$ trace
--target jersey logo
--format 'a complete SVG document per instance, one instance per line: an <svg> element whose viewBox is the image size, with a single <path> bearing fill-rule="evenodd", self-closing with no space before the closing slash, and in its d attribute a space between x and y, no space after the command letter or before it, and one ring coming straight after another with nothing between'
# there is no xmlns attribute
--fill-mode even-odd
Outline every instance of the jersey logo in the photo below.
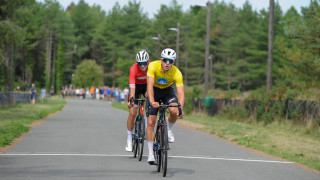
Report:
<svg viewBox="0 0 320 180"><path fill-rule="evenodd" d="M167 79L161 78L159 78L157 82L158 83L162 85L167 85Z"/></svg>

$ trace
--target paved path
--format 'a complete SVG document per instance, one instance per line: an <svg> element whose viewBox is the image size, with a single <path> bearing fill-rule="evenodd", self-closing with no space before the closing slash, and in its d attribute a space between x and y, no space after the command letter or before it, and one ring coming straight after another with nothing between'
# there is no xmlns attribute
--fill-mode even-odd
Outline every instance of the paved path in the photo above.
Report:
<svg viewBox="0 0 320 180"><path fill-rule="evenodd" d="M114 179L162 179L161 174L155 171L155 166L151 166L146 162L147 156L143 157L142 162L132 158L132 154L124 151L126 140L126 119L129 112L113 108L108 102L89 100L69 100L63 111L47 119L40 124L32 128L19 143L4 153L0 153L0 180L35 180L40 179L50 180L57 179L61 180ZM192 180L196 179L239 180L268 180L272 179L291 180L320 180L320 174L303 168L291 162L281 161L255 153L204 133L175 126L174 129L176 142L172 144L169 153L167 178L172 179L181 179ZM147 152L147 146L145 146L145 155Z"/></svg>

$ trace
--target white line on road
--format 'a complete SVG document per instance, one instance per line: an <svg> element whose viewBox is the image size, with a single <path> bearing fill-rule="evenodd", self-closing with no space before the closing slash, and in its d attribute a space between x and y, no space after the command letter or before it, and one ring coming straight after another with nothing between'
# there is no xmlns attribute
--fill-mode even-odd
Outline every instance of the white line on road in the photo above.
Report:
<svg viewBox="0 0 320 180"><path fill-rule="evenodd" d="M45 153L10 153L12 154L6 153L0 153L0 156L82 156L101 157L132 157L132 155L128 155L112 154L94 154L76 153L49 153L51 154ZM214 160L237 161L252 162L274 163L276 163L289 164L294 162L281 161L267 160L250 159L246 159L226 158L220 158L210 157L190 156L169 156L169 158L175 158L194 159Z"/></svg>
<svg viewBox="0 0 320 180"><path fill-rule="evenodd" d="M275 163L283 163L288 164L293 162L281 161L265 160L249 159L242 159L226 158L221 158L205 157L200 157L184 156L168 156L170 157L177 158L194 159L198 159L213 160L217 160L234 161L239 161L254 162L258 162Z"/></svg>

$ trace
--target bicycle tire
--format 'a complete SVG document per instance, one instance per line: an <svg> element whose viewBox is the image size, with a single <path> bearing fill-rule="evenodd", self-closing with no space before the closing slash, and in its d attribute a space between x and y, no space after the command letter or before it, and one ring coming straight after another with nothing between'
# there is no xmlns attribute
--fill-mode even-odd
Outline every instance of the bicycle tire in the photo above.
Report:
<svg viewBox="0 0 320 180"><path fill-rule="evenodd" d="M161 150L160 152L161 147L160 143L161 131L161 126L157 126L157 137L155 138L156 142L156 153L155 151L157 166L157 172L160 172L161 168Z"/></svg>
<svg viewBox="0 0 320 180"><path fill-rule="evenodd" d="M168 139L168 135L167 128L166 124L164 124L161 129L162 134L161 139L161 159L162 171L163 177L165 177L167 172L167 155Z"/></svg>
<svg viewBox="0 0 320 180"><path fill-rule="evenodd" d="M139 142L138 151L139 157L139 161L141 161L143 156L144 141L145 131L145 124L144 117L142 114L140 117L140 121L139 136Z"/></svg>
<svg viewBox="0 0 320 180"><path fill-rule="evenodd" d="M133 140L132 139L133 143L132 141L133 145L132 151L133 153L133 157L136 158L138 149L138 145L139 145L137 136L138 126L138 122L139 124L138 120L139 120L137 115L135 122L132 138Z"/></svg>

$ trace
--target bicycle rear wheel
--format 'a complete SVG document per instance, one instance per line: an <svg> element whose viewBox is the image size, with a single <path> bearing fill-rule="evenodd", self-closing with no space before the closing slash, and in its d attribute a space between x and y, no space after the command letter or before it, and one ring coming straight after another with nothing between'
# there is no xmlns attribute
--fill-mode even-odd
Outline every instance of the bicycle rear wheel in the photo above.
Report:
<svg viewBox="0 0 320 180"><path fill-rule="evenodd" d="M167 127L165 123L162 127L161 125L161 135L162 133L161 138L161 165L163 177L165 177L167 172L167 157L168 141L168 136Z"/></svg>
<svg viewBox="0 0 320 180"><path fill-rule="evenodd" d="M143 160L142 159L143 153L144 144L145 128L145 120L143 115L140 116L139 131L138 147L139 161Z"/></svg>

